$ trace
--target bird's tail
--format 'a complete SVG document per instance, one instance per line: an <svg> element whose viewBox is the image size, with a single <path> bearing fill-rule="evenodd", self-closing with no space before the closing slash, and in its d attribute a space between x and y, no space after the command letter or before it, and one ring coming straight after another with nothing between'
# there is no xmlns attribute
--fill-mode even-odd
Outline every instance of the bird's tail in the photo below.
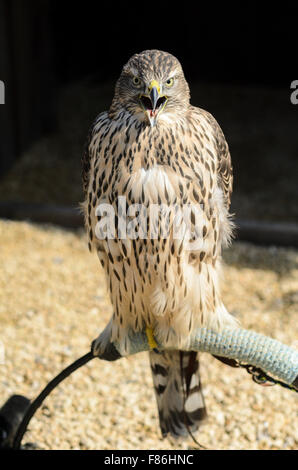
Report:
<svg viewBox="0 0 298 470"><path fill-rule="evenodd" d="M197 430L201 421L205 419L206 413L199 372L198 352L171 351L161 352L150 351L150 361L159 414L161 432L164 438L169 433L175 438L188 436Z"/></svg>

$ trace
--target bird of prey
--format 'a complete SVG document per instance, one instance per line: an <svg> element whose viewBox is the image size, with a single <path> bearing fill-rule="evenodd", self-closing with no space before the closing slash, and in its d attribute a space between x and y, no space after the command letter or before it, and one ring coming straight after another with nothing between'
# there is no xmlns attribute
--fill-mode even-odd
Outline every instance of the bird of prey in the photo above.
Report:
<svg viewBox="0 0 298 470"><path fill-rule="evenodd" d="M189 88L180 63L172 54L157 50L147 50L132 56L124 66L115 87L115 93L109 110L101 113L91 127L82 161L85 198L84 209L90 249L96 251L106 274L107 283L113 308L113 315L107 327L95 342L94 351L102 352L109 342L117 341L124 356L129 350L129 331L146 330L151 349L149 353L162 435L185 436L197 430L206 413L199 372L198 354L188 348L190 337L198 327L208 327L217 330L225 326L236 327L236 321L227 311L222 302L219 283L222 247L231 241L233 226L229 212L232 189L232 168L229 149L221 128L210 113L191 105ZM167 351L157 351L157 343L167 346Z"/></svg>

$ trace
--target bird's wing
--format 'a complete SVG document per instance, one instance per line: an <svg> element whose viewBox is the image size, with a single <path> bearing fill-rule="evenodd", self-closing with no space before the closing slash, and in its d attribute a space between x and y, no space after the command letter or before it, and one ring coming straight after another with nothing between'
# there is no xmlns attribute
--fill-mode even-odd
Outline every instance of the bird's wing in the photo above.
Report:
<svg viewBox="0 0 298 470"><path fill-rule="evenodd" d="M233 186L233 170L229 148L222 130L218 123L212 115L208 113L208 116L210 120L210 123L213 129L218 151L217 155L218 159L218 168L217 168L219 184L223 191L226 204L227 208L229 208L231 203L231 198Z"/></svg>
<svg viewBox="0 0 298 470"><path fill-rule="evenodd" d="M92 159L94 158L93 153L91 146L92 140L93 142L94 137L103 134L105 130L105 126L103 125L106 121L107 113L103 112L103 113L99 114L96 119L91 126L86 140L82 157L81 161L82 165L82 179L83 189L85 197L87 196L90 175L91 163Z"/></svg>
<svg viewBox="0 0 298 470"><path fill-rule="evenodd" d="M107 112L102 112L96 119L91 126L85 145L84 152L82 158L82 181L85 200L83 206L85 217L85 224L89 239L88 245L91 252L93 241L95 238L94 228L96 223L95 216L95 203L100 201L95 198L99 191L102 198L104 198L106 190L104 188L108 187L108 185L102 185L103 176L105 168L105 162L103 158L100 158L100 154L99 150L105 140L106 135L110 129L110 120ZM98 252L102 252L102 256L104 257L104 247L103 243L96 239L96 248ZM96 192L96 179L98 175L99 180L99 184ZM104 262L105 260L100 257L101 261Z"/></svg>

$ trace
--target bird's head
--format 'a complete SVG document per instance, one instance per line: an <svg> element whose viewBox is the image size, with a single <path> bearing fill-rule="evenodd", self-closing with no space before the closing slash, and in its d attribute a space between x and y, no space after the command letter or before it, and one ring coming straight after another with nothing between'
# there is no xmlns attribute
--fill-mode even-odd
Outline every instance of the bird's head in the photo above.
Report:
<svg viewBox="0 0 298 470"><path fill-rule="evenodd" d="M139 120L144 121L153 127L160 119L174 121L183 115L187 110L189 106L189 88L184 76L180 62L171 54L157 50L147 50L137 54L133 55L123 68L116 85L114 97L110 111L111 116L124 109L137 117Z"/></svg>

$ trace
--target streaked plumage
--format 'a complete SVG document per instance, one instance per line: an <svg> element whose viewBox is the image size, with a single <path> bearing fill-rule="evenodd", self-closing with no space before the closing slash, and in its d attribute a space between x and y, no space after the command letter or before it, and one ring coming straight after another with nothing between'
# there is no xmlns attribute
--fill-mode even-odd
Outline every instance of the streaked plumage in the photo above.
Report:
<svg viewBox="0 0 298 470"><path fill-rule="evenodd" d="M199 376L197 353L182 351L187 348L190 335L198 326L207 326L218 329L227 324L233 326L235 321L226 310L221 299L219 283L221 248L230 242L232 227L228 211L232 189L232 167L228 147L221 129L210 113L189 104L189 88L178 60L170 54L155 50L149 50L133 56L124 67L116 85L114 98L110 110L100 114L91 129L83 159L83 183L86 196L85 216L90 248L96 250L105 272L114 310L113 316L98 345L103 348L110 339L120 341L124 353L128 348L128 332L130 328L137 331L149 326L158 340L172 347L174 352L161 353L149 352L163 436L170 432L174 436L186 435L190 428L193 432L206 414ZM172 208L167 215L160 215L155 239L143 239L140 224L132 227L136 237L99 240L95 234L98 220L96 209L99 204L106 203L114 207L117 222L120 218L118 196L125 196L128 205L141 204L145 209L155 204L170 208L196 204L198 220L195 247L189 250L186 239L175 239L172 230L166 238L160 235L166 220L174 221L175 212ZM155 100L160 107L155 110L150 108L150 100ZM149 226L151 218L144 217Z"/></svg>

